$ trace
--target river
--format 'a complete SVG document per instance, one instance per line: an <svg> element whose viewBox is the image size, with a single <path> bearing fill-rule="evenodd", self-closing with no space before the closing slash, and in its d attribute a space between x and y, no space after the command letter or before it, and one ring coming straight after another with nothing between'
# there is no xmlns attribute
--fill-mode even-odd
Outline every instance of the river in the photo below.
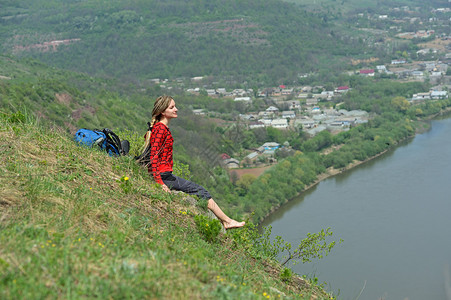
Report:
<svg viewBox="0 0 451 300"><path fill-rule="evenodd" d="M326 282L326 289L333 292L340 299L400 299L404 300L447 299L445 291L445 277L447 265L451 263L451 118L431 121L431 129L378 158L339 175L326 179L311 189L289 202L264 221L263 226L272 225L272 236L280 236L294 245L304 238L308 232L317 232L324 228L330 227L333 232L333 240L343 239L342 243L335 246L327 257L307 264L289 265L296 273L318 278L319 282Z"/></svg>

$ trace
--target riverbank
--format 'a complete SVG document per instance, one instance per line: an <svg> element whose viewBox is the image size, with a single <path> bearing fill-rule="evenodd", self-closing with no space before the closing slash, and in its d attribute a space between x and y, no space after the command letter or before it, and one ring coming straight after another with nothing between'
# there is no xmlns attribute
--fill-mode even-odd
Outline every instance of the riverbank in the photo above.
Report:
<svg viewBox="0 0 451 300"><path fill-rule="evenodd" d="M353 170L324 181L320 184L284 206L264 221L263 227L272 227L271 238L279 236L291 244L298 244L308 233L317 232L323 228L331 228L334 239L342 239L343 243L335 247L327 257L310 264L300 264L292 267L293 272L304 274L316 274L319 282L326 282L331 291L340 291L338 299L356 299L359 294L361 299L447 299L444 293L444 268L449 259L450 240L439 238L447 235L451 220L448 213L451 208L449 198L449 180L451 173L449 152L451 141L451 116L447 118L437 118L430 123L431 127L427 132L417 135L414 139L401 142L397 147L375 160L357 167ZM429 255L432 248L433 255Z"/></svg>
<svg viewBox="0 0 451 300"><path fill-rule="evenodd" d="M271 215L281 207L300 195L305 192L314 187L322 181L329 178L334 176L348 171L358 166L370 161L383 155L392 149L392 147L382 152L363 161L355 161L347 166L340 169L336 169L332 167L328 168L326 172L319 174L317 178L314 182L309 185L305 186L303 190L297 195L291 199L286 199L284 202L272 207L270 211L263 217L259 224L261 224Z"/></svg>
<svg viewBox="0 0 451 300"><path fill-rule="evenodd" d="M433 115L428 118L422 120L418 120L415 129L415 135L410 136L397 142L387 149L373 156L361 161L355 160L349 164L345 167L337 169L333 167L328 168L325 172L318 175L316 180L310 184L305 186L300 193L291 199L287 199L283 202L277 205L273 206L265 216L261 220L258 224L261 224L271 215L281 207L300 195L305 192L314 187L318 184L324 180L343 173L353 169L356 167L366 163L375 159L394 149L401 143L414 138L417 135L425 132L430 129L429 121L442 116L451 114L451 108L446 108L441 112L437 114ZM338 150L341 146L333 146L323 151L323 154L327 154L336 150Z"/></svg>

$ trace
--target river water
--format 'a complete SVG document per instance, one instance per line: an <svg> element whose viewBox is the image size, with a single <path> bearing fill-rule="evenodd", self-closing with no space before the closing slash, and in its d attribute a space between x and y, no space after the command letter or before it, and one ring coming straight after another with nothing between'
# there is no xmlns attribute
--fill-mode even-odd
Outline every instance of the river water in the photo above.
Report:
<svg viewBox="0 0 451 300"><path fill-rule="evenodd" d="M333 240L343 239L342 243L335 246L327 257L307 264L289 265L296 273L318 278L320 283L326 282L326 289L335 293L339 299L407 299L412 300L447 299L445 287L447 265L451 263L451 118L431 121L431 130L416 137L382 156L347 172L322 181L318 185L282 207L265 221L263 226L272 225L272 237L278 235L295 245L310 232L317 232L324 228L330 227L333 232Z"/></svg>

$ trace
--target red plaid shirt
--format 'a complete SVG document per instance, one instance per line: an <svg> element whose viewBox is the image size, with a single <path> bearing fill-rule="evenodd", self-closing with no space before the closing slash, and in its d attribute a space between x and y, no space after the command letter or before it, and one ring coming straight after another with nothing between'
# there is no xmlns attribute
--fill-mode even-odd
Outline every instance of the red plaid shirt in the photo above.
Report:
<svg viewBox="0 0 451 300"><path fill-rule="evenodd" d="M164 172L168 172L173 170L173 139L170 131L168 127L161 122L157 122L152 129L150 141L151 145L150 157L151 163L148 170L152 175L156 182L163 185L164 184L161 178L160 174Z"/></svg>

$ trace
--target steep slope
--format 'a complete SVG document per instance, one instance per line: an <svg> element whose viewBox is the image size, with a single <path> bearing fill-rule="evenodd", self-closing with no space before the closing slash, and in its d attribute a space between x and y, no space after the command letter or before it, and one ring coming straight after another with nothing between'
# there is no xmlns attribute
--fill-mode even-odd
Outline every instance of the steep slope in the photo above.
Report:
<svg viewBox="0 0 451 300"><path fill-rule="evenodd" d="M218 299L264 299L268 298L303 299L327 299L331 296L296 276L285 277L283 282L279 274L281 270L274 261L251 255L230 233L214 235L212 240L207 238L205 227L214 226L214 222L201 217L205 211L201 206L191 206L183 196L166 194L151 184L146 173L127 158L114 159L99 151L78 147L65 136L41 126L23 113L0 115L0 299L55 298L95 298ZM246 234L246 228L234 234Z"/></svg>

